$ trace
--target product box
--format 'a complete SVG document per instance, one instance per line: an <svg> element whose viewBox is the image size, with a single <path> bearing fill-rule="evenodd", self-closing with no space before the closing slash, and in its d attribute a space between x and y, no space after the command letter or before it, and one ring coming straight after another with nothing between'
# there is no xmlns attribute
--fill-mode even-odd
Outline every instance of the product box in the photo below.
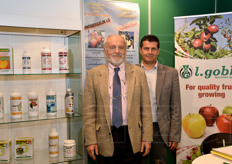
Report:
<svg viewBox="0 0 232 164"><path fill-rule="evenodd" d="M0 48L0 74L13 74L13 56L12 49L10 48Z"/></svg>
<svg viewBox="0 0 232 164"><path fill-rule="evenodd" d="M15 139L15 159L29 159L33 158L33 137L19 137Z"/></svg>
<svg viewBox="0 0 232 164"><path fill-rule="evenodd" d="M9 161L11 158L11 140L0 140L0 162L9 162Z"/></svg>

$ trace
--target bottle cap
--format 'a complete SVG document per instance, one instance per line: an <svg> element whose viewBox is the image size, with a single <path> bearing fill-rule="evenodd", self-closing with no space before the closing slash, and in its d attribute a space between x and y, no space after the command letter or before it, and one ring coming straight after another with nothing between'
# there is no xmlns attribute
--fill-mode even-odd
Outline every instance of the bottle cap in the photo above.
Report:
<svg viewBox="0 0 232 164"><path fill-rule="evenodd" d="M56 128L51 128L51 132L56 132Z"/></svg>
<svg viewBox="0 0 232 164"><path fill-rule="evenodd" d="M64 144L75 144L75 140L64 140Z"/></svg>

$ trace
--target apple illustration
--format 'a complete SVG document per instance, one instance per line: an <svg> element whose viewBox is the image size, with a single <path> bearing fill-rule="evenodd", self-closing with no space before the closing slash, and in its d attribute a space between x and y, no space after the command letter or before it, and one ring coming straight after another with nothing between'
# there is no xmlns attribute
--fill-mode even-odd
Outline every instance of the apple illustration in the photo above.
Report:
<svg viewBox="0 0 232 164"><path fill-rule="evenodd" d="M189 114L185 116L182 120L182 125L183 129L187 135L191 138L200 138L204 134L206 126L206 122L202 115L195 113L189 113Z"/></svg>
<svg viewBox="0 0 232 164"><path fill-rule="evenodd" d="M203 116L206 121L206 125L209 126L213 126L213 125L216 121L216 120L219 115L218 109L210 104L209 106L204 106L200 108L199 113L200 114Z"/></svg>
<svg viewBox="0 0 232 164"><path fill-rule="evenodd" d="M201 36L201 40L206 42L211 36L211 34L210 33L206 34L205 32L202 32L200 38Z"/></svg>
<svg viewBox="0 0 232 164"><path fill-rule="evenodd" d="M91 41L91 45L92 47L96 47L97 45L97 40L96 39L92 39Z"/></svg>
<svg viewBox="0 0 232 164"><path fill-rule="evenodd" d="M222 114L232 114L232 106L227 106L222 110Z"/></svg>
<svg viewBox="0 0 232 164"><path fill-rule="evenodd" d="M213 34L218 32L219 30L218 26L216 25L210 25L208 28L209 32Z"/></svg>
<svg viewBox="0 0 232 164"><path fill-rule="evenodd" d="M217 118L216 122L216 126L217 124L218 130L222 133L227 133L232 134L232 115L228 114L222 114Z"/></svg>
<svg viewBox="0 0 232 164"><path fill-rule="evenodd" d="M197 48L201 47L203 43L201 39L196 39L195 41L194 39L193 45L196 49Z"/></svg>
<svg viewBox="0 0 232 164"><path fill-rule="evenodd" d="M211 48L211 44L210 43L208 44L203 44L203 49L205 50L209 50Z"/></svg>
<svg viewBox="0 0 232 164"><path fill-rule="evenodd" d="M90 38L92 39L96 38L96 34L93 30L90 34Z"/></svg>
<svg viewBox="0 0 232 164"><path fill-rule="evenodd" d="M102 41L102 37L103 36L99 35L97 37L97 42L99 45Z"/></svg>

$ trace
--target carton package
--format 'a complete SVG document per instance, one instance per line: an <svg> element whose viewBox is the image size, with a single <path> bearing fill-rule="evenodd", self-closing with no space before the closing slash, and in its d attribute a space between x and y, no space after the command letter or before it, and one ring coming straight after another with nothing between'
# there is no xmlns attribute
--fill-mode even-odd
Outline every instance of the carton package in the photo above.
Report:
<svg viewBox="0 0 232 164"><path fill-rule="evenodd" d="M12 48L0 48L0 74L13 74L13 57Z"/></svg>
<svg viewBox="0 0 232 164"><path fill-rule="evenodd" d="M29 159L33 158L33 137L17 137L15 140L15 159Z"/></svg>
<svg viewBox="0 0 232 164"><path fill-rule="evenodd" d="M11 140L0 140L0 162L9 162L11 158Z"/></svg>

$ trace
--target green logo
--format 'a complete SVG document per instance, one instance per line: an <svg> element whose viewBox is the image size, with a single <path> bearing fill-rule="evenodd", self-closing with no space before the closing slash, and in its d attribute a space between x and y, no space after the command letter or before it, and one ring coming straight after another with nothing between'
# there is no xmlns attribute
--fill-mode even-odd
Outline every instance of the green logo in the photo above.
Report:
<svg viewBox="0 0 232 164"><path fill-rule="evenodd" d="M187 79L191 77L193 73L193 70L191 66L187 65L182 65L184 66L181 66L179 70L181 70L179 72L181 77L185 79Z"/></svg>

